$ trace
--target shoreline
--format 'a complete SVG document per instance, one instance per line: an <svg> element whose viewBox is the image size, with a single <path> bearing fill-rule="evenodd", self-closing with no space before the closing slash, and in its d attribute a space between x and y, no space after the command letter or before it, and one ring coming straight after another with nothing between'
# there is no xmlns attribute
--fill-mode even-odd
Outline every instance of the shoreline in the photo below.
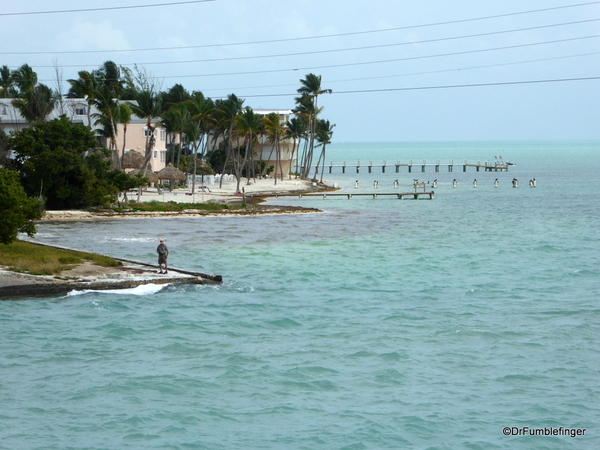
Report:
<svg viewBox="0 0 600 450"><path fill-rule="evenodd" d="M203 203L213 202L231 205L246 203L246 208L235 210L209 211L194 210L146 212L132 211L119 212L105 211L98 212L78 210L48 211L35 223L97 220L193 217L253 216L264 214L298 214L323 212L319 209L294 206L265 205L263 199L280 195L297 195L307 193L329 191L335 189L324 184L305 180L278 180L278 184L274 185L274 179L264 179L244 186L245 196L235 194L236 182L223 183L221 188L209 188L211 193L191 195L190 190L178 189L174 192L155 193L143 192L141 202L166 201L180 203L190 203L190 197L194 199L199 196ZM120 267L106 268L86 262L54 276L33 275L11 271L6 267L0 266L0 300L20 299L26 297L36 298L64 294L74 291L123 289L150 284L164 285L177 283L194 284L219 284L223 282L221 276L189 271L184 269L171 267L168 275L160 274L157 265L136 261L126 260L106 255L123 263ZM31 243L69 250L76 250L63 247L31 241ZM131 192L131 199L136 199L137 193Z"/></svg>
<svg viewBox="0 0 600 450"><path fill-rule="evenodd" d="M144 285L190 284L213 285L222 284L222 276L187 270L175 267L169 267L169 274L160 274L157 265L133 260L111 257L123 264L117 267L104 267L86 261L56 275L35 275L11 271L7 266L0 266L0 300L14 300L26 297L38 298L61 294L65 295L72 291L105 290L134 288ZM31 244L67 250L76 250L65 247L35 242Z"/></svg>
<svg viewBox="0 0 600 450"><path fill-rule="evenodd" d="M240 216L270 214L298 214L323 212L319 209L296 206L263 205L264 199L284 195L298 195L307 193L324 192L336 189L328 185L307 180L277 180L278 185L274 185L274 179L260 179L253 183L243 185L245 194L235 194L236 182L232 181L224 182L222 187L214 186L208 186L205 191L192 194L190 189L176 189L172 191L163 191L162 195L157 192L144 190L140 198L141 203L154 202L196 203L200 204L213 203L229 205L240 205L245 202L247 206L243 209L215 211L205 211L193 209L188 209L180 211L124 211L118 212L108 211L64 210L46 211L42 217L36 223L56 221L67 221L123 219L193 217ZM137 191L128 193L128 200L137 200Z"/></svg>

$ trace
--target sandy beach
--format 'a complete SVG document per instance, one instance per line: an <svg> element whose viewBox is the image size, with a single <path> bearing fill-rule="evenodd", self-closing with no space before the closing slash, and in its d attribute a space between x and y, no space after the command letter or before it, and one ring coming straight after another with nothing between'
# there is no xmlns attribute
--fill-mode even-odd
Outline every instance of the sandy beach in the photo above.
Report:
<svg viewBox="0 0 600 450"><path fill-rule="evenodd" d="M186 216L210 216L226 214L232 215L319 212L313 208L289 207L270 205L260 205L262 198L280 195L293 195L310 192L319 192L331 190L331 186L306 180L296 179L278 179L276 184L274 178L251 180L249 185L245 177L240 184L243 194L236 194L237 184L235 180L224 180L221 187L217 181L212 185L207 185L203 188L198 185L193 193L191 186L172 190L162 189L159 195L157 188L145 188L140 197L141 202L157 201L161 202L194 203L200 204L212 202L222 204L240 204L244 203L251 205L245 210L224 210L220 212L210 212L194 210L188 210L173 212L95 212L80 210L46 211L41 221L55 221L88 220L122 218L158 217L162 218ZM137 191L131 191L126 194L129 201L137 201L138 197Z"/></svg>
<svg viewBox="0 0 600 450"><path fill-rule="evenodd" d="M203 187L197 186L193 194L191 185L184 189L164 190L159 195L155 188L145 189L141 197L141 202L155 201L173 201L179 203L205 203L209 202L226 203L240 203L243 199L243 195L236 194L237 181L233 180L224 180L221 187L216 180L214 184ZM285 178L276 182L273 178L251 180L249 185L247 179L243 178L240 183L240 189L249 197L259 197L298 193L316 190L323 190L317 184L307 180ZM137 200L137 191L131 191L128 195L129 200Z"/></svg>

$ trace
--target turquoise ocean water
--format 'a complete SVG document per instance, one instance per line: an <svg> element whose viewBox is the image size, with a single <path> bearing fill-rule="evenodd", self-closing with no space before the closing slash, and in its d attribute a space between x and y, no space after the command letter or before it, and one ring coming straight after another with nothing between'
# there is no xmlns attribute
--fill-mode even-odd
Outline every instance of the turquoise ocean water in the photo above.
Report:
<svg viewBox="0 0 600 450"><path fill-rule="evenodd" d="M468 143L331 144L326 161L441 161L441 172L368 172L324 175L347 192L374 192L373 181L379 180L379 192L395 192L393 181L399 179L399 191L410 191L413 179L438 182L434 201L384 198L281 198L270 202L319 207L321 214L57 223L40 225L37 240L154 263L158 236L167 238L171 265L224 275L223 286L172 286L0 302L0 449L600 449L600 226L600 142ZM497 154L516 164L506 173L462 171L462 159L492 161ZM584 435L530 435L528 429L586 429ZM450 174L443 165L451 158L457 165ZM531 178L537 179L537 189L527 187ZM519 188L511 188L512 177L519 179Z"/></svg>

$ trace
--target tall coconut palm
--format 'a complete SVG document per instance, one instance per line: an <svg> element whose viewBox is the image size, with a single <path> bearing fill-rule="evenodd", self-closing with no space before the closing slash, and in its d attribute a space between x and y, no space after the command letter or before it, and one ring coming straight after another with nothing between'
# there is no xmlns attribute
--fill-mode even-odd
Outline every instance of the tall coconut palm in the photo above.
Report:
<svg viewBox="0 0 600 450"><path fill-rule="evenodd" d="M315 174L314 179L316 179L319 165L320 161L322 164L320 181L323 182L323 176L325 160L325 154L326 146L331 143L331 139L333 134L333 129L336 125L330 123L329 120L318 120L316 128L315 138L321 147L321 152L317 164L315 168Z"/></svg>
<svg viewBox="0 0 600 450"><path fill-rule="evenodd" d="M168 124L168 130L176 137L179 144L178 149L176 165L178 167L180 166L183 143L183 135L187 126L192 119L189 110L182 104L176 104L171 106L162 117L163 124Z"/></svg>
<svg viewBox="0 0 600 450"><path fill-rule="evenodd" d="M126 141L127 129L132 117L132 111L130 105L127 103L119 103L117 118L117 122L123 126L123 140L121 152L121 156L120 161L122 162L126 147ZM121 163L121 169L122 165Z"/></svg>
<svg viewBox="0 0 600 450"><path fill-rule="evenodd" d="M206 136L205 145L201 152L201 159L204 160L206 147L208 143L208 135L210 131L210 126L215 122L215 104L210 98L206 98L201 91L194 91L185 103L186 106L192 116L192 120L196 122L201 133L199 138L202 142ZM201 142L199 142L197 148L202 148Z"/></svg>
<svg viewBox="0 0 600 450"><path fill-rule="evenodd" d="M13 106L18 109L22 117L29 122L36 123L44 121L54 108L56 96L53 90L44 84L38 84L38 80L37 75L29 65L25 64L18 69L12 72L12 77L14 84L18 89L17 97L12 101Z"/></svg>
<svg viewBox="0 0 600 450"><path fill-rule="evenodd" d="M25 64L20 67L12 72L12 77L15 85L18 89L19 93L23 93L31 90L37 85L38 79L37 74L33 70L28 64Z"/></svg>
<svg viewBox="0 0 600 450"><path fill-rule="evenodd" d="M117 64L112 61L106 61L100 68L94 72L94 76L106 87L114 92L114 98L121 98L124 91L124 81L121 75L121 68Z"/></svg>
<svg viewBox="0 0 600 450"><path fill-rule="evenodd" d="M153 85L146 85L143 89L136 92L135 97L136 103L129 103L133 114L139 118L146 120L146 128L145 132L146 136L145 155L143 170L143 174L148 167L156 140L155 131L159 124L158 119L162 111L162 102Z"/></svg>
<svg viewBox="0 0 600 450"><path fill-rule="evenodd" d="M313 103L313 111L309 119L309 125L308 130L309 134L308 163L309 163L305 169L304 178L308 177L308 171L312 162L312 159L316 129L316 119L319 111L318 106L318 97L323 94L332 92L332 89L323 89L321 85L321 76L310 73L305 76L305 78L300 80L301 86L297 91L298 93L311 99Z"/></svg>
<svg viewBox="0 0 600 450"><path fill-rule="evenodd" d="M88 124L91 128L91 109L93 105L99 85L99 79L93 72L83 71L78 72L79 79L67 79L71 86L67 95L68 98L82 98L86 100L88 106L87 110Z"/></svg>
<svg viewBox="0 0 600 450"><path fill-rule="evenodd" d="M302 96L295 99L296 107L293 111L300 120L304 123L305 130L305 137L300 166L300 174L302 179L307 178L309 169L312 161L312 149L309 149L310 137L314 128L313 118L317 116L320 111L316 110L313 99L307 94L303 94Z"/></svg>
<svg viewBox="0 0 600 450"><path fill-rule="evenodd" d="M224 168L231 158L237 158L239 161L239 145L238 150L234 156L233 145L235 118L242 110L242 107L244 100L240 99L234 94L229 94L226 100L218 100L215 104L218 111L219 120L226 130L227 147ZM222 187L223 177L221 177L220 183L220 187Z"/></svg>
<svg viewBox="0 0 600 450"><path fill-rule="evenodd" d="M276 162L275 166L274 177L275 181L274 184L277 185L277 176L279 175L283 181L283 170L281 164L281 158L280 141L284 138L286 130L281 122L278 113L269 113L263 120L264 127L270 143L272 144L275 151Z"/></svg>
<svg viewBox="0 0 600 450"><path fill-rule="evenodd" d="M294 117L289 120L286 125L287 129L285 137L292 140L292 150L289 163L290 171L289 177L291 180L292 170L292 166L294 157L299 143L301 139L305 137L306 130L306 126L304 121L298 117ZM298 161L296 164L296 174L298 171Z"/></svg>
<svg viewBox="0 0 600 450"><path fill-rule="evenodd" d="M13 72L8 66L5 65L0 68L0 97L5 98L15 98L18 94L17 90L15 86L15 82Z"/></svg>
<svg viewBox="0 0 600 450"><path fill-rule="evenodd" d="M237 131L244 138L245 152L243 163L238 167L239 171L239 175L236 175L237 179L237 187L236 192L240 191L241 170L245 167L246 169L246 176L249 182L252 173L247 165L249 158L252 169L254 166L254 157L253 145L261 125L261 117L253 112L251 107L246 107L243 112L236 117L235 122Z"/></svg>
<svg viewBox="0 0 600 450"><path fill-rule="evenodd" d="M94 105L98 112L91 115L96 119L94 124L101 127L97 131L109 140L109 149L112 153L113 169L122 169L121 164L121 159L119 155L116 137L117 137L120 109L118 100L114 98L114 92L109 87L102 85L96 92L94 100Z"/></svg>
<svg viewBox="0 0 600 450"><path fill-rule="evenodd" d="M176 104L182 103L190 99L190 93L180 84L176 84L166 92L161 93L163 103L166 109Z"/></svg>

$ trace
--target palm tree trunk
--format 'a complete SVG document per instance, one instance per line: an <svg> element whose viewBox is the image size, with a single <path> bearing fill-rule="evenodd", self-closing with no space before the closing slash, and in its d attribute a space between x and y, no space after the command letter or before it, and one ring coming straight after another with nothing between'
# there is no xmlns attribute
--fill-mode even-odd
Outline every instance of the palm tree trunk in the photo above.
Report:
<svg viewBox="0 0 600 450"><path fill-rule="evenodd" d="M322 152L323 157L322 160L322 167L320 180L321 184L323 181L323 177L325 161L325 155L326 145L324 142Z"/></svg>

